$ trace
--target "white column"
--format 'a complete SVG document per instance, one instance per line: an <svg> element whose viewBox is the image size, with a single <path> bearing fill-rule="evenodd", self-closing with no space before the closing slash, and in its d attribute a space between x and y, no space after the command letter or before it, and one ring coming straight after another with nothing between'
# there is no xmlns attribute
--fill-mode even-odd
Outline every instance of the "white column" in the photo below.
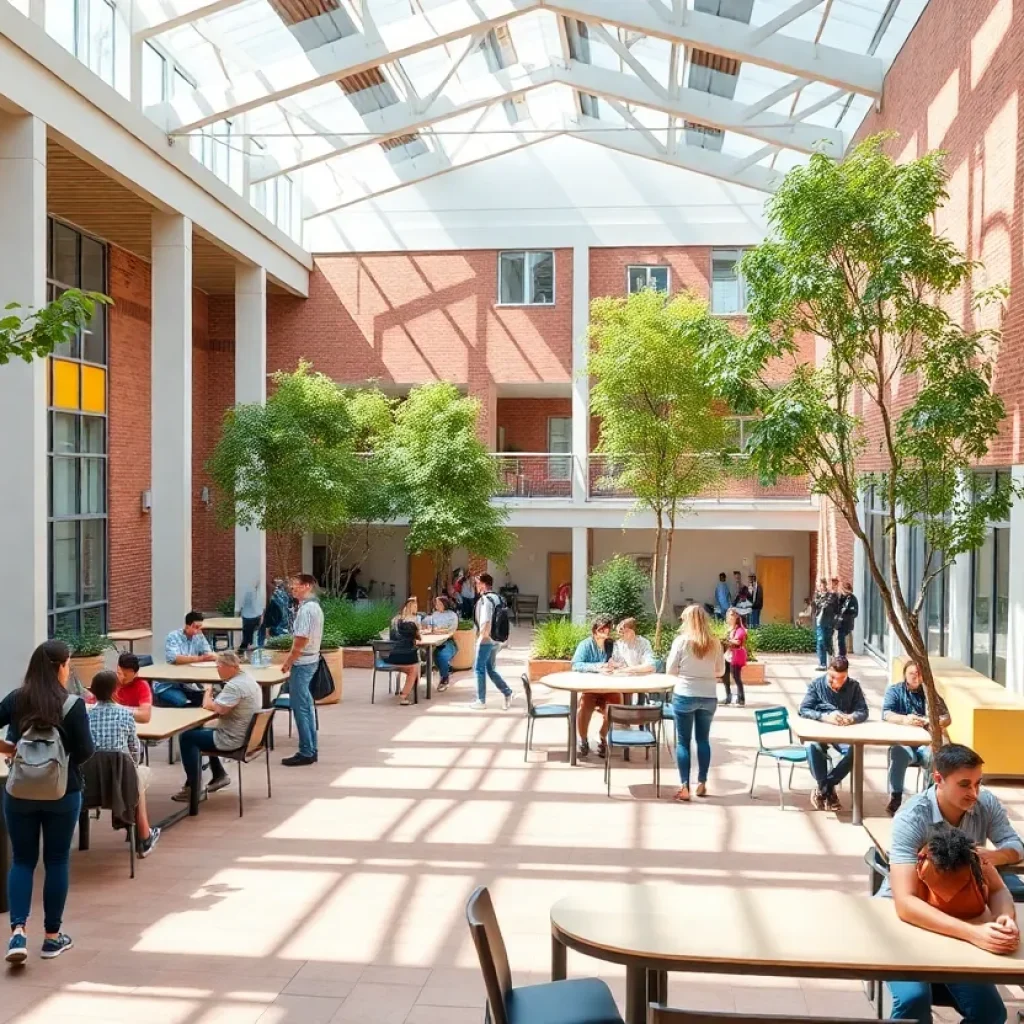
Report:
<svg viewBox="0 0 1024 1024"><path fill-rule="evenodd" d="M37 359L29 363L15 359L0 368L0 435L7 440L0 446L0 474L5 492L0 505L0 575L19 591L17 599L8 600L0 620L0 649L5 650L10 670L0 682L0 694L15 687L34 647L46 638L48 577L47 552L46 359ZM5 215L0 222L0 295L3 304L16 301L24 307L42 307L46 300L46 144L44 123L32 116L11 117L0 113L0 194Z"/></svg>
<svg viewBox="0 0 1024 1024"><path fill-rule="evenodd" d="M572 580L571 603L572 621L579 623L586 622L588 598L588 527L574 526L572 530Z"/></svg>
<svg viewBox="0 0 1024 1024"><path fill-rule="evenodd" d="M1024 575L1012 569L1009 575L1009 609L1006 689L1024 695ZM1009 537L1009 563L1012 568L1024 564L1024 501L1016 501L1011 509ZM1024 465L1012 466L1012 481L1018 486L1024 485Z"/></svg>
<svg viewBox="0 0 1024 1024"><path fill-rule="evenodd" d="M154 213L152 219L152 418L152 598L154 643L159 651L166 633L180 627L192 601L192 222L177 214Z"/></svg>
<svg viewBox="0 0 1024 1024"><path fill-rule="evenodd" d="M588 495L588 472L590 422L589 399L590 381L585 371L588 360L588 341L590 292L589 285L589 247L583 243L573 246L572 365L572 432L573 476L572 497L574 502L586 502Z"/></svg>
<svg viewBox="0 0 1024 1024"><path fill-rule="evenodd" d="M264 404L266 399L266 274L264 268L238 263L235 275L235 404ZM265 601L266 565L266 540L264 531L235 527L235 591L236 605L253 582L259 581L261 601Z"/></svg>
<svg viewBox="0 0 1024 1024"><path fill-rule="evenodd" d="M302 540L301 559L302 572L308 574L312 574L314 561L313 555L314 549L314 538L312 533L303 534Z"/></svg>

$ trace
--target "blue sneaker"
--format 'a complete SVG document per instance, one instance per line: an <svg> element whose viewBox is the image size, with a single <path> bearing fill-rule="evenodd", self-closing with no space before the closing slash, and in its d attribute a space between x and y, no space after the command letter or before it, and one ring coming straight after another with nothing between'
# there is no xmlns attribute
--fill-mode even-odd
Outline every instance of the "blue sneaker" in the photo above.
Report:
<svg viewBox="0 0 1024 1024"><path fill-rule="evenodd" d="M8 947L8 950L5 958L7 963L18 965L24 964L28 957L27 940L24 933L16 933L11 936Z"/></svg>
<svg viewBox="0 0 1024 1024"><path fill-rule="evenodd" d="M41 955L41 959L53 959L59 956L65 951L73 947L73 941L70 936L61 933L55 938L46 938L42 944Z"/></svg>

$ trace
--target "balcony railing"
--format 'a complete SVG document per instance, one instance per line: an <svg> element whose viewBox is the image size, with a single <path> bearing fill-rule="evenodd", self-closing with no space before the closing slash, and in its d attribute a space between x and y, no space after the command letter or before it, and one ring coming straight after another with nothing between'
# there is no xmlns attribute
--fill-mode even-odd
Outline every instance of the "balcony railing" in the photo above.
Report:
<svg viewBox="0 0 1024 1024"><path fill-rule="evenodd" d="M540 453L495 453L500 485L499 496L509 498L570 498L572 494L573 456L568 454Z"/></svg>

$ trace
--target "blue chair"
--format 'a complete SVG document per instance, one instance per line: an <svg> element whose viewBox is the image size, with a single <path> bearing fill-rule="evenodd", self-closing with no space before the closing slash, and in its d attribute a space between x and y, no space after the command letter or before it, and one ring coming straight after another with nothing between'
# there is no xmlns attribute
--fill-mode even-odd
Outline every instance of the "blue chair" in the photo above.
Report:
<svg viewBox="0 0 1024 1024"><path fill-rule="evenodd" d="M568 721L570 717L570 709L568 705L556 704L535 705L532 696L532 691L528 675L524 673L521 678L527 707L527 715L528 719L524 752L524 761L526 761L532 744L533 730L538 719L553 719L564 718Z"/></svg>
<svg viewBox="0 0 1024 1024"><path fill-rule="evenodd" d="M659 705L617 705L611 704L606 707L609 725L606 744L604 769L607 793L610 797L611 756L613 747L620 746L627 752L633 749L645 749L648 759L652 748L655 752L653 771L657 796L660 797L660 760L659 755L660 735L663 719L663 708Z"/></svg>
<svg viewBox="0 0 1024 1024"><path fill-rule="evenodd" d="M469 898L466 908L467 921L476 950L485 985L488 1012L484 1018L492 1024L624 1024L608 985L599 979L573 979L514 988L506 950L488 889L479 886Z"/></svg>
<svg viewBox="0 0 1024 1024"><path fill-rule="evenodd" d="M371 684L371 704L374 703L376 675L379 671L387 673L389 696L392 692L392 677L397 671L396 667L385 660L395 645L390 641L371 641L374 663Z"/></svg>
<svg viewBox="0 0 1024 1024"><path fill-rule="evenodd" d="M292 712L290 702L290 695L288 691L288 684L286 681L282 686L277 697L273 700L272 705L275 709L287 711L288 715L288 733L289 739L292 735ZM316 728L319 729L318 708L314 701L314 715ZM271 747L273 747L273 743L271 739Z"/></svg>
<svg viewBox="0 0 1024 1024"><path fill-rule="evenodd" d="M777 766L779 789L780 807L785 810L782 764L787 763L790 767L789 788L792 788L793 773L797 764L808 762L808 756L804 746L793 743L793 736L789 725L787 708L782 707L755 710L754 716L758 734L758 750L756 751L751 784L749 793L752 798L760 756L765 756L774 760ZM785 732L789 741L787 745L773 746L765 746L764 736Z"/></svg>

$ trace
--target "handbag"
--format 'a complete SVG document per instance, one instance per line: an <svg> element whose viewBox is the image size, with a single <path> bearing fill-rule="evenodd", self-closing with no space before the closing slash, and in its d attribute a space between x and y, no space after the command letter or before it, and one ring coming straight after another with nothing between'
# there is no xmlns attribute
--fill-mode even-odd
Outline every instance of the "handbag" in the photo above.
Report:
<svg viewBox="0 0 1024 1024"><path fill-rule="evenodd" d="M314 701L324 700L335 691L336 685L331 672L323 656L321 655L315 672L310 682L310 693Z"/></svg>

